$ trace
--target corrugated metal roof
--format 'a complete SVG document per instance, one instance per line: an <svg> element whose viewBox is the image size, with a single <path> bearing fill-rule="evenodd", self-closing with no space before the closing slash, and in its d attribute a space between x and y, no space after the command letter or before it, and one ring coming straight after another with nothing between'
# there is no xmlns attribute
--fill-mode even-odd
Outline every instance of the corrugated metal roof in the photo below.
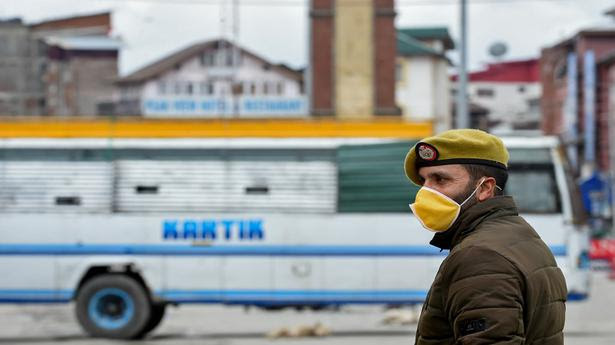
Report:
<svg viewBox="0 0 615 345"><path fill-rule="evenodd" d="M397 36L397 51L399 55L408 56L418 56L427 55L441 57L445 58L443 55L434 49L410 36L404 34L398 31Z"/></svg>
<svg viewBox="0 0 615 345"><path fill-rule="evenodd" d="M121 47L121 41L112 37L104 36L71 36L67 37L49 37L44 40L49 46L57 46L66 50L77 50L100 51L110 51L119 50Z"/></svg>
<svg viewBox="0 0 615 345"><path fill-rule="evenodd" d="M404 28L397 30L405 35L410 36L418 40L428 40L435 39L442 40L444 44L446 49L454 49L455 45L446 27L415 27L413 28Z"/></svg>

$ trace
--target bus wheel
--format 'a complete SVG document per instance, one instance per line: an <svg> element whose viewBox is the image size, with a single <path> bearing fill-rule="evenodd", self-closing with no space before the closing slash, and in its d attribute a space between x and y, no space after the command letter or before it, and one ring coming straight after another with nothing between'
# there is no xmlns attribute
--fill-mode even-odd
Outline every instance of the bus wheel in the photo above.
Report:
<svg viewBox="0 0 615 345"><path fill-rule="evenodd" d="M166 308L166 304L162 303L153 303L151 306L151 313L149 321L145 327L142 332L144 335L155 329L159 325L163 318L165 314Z"/></svg>
<svg viewBox="0 0 615 345"><path fill-rule="evenodd" d="M143 286L130 277L119 274L105 274L91 279L84 283L78 293L76 300L76 315L79 322L86 332L92 336L119 339L133 339L145 335L145 329L148 324L152 310L147 292Z"/></svg>

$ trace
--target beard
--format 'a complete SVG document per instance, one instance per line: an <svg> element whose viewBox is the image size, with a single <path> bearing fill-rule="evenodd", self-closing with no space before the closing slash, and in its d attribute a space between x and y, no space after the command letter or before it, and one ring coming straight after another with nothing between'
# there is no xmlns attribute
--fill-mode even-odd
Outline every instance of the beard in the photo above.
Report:
<svg viewBox="0 0 615 345"><path fill-rule="evenodd" d="M469 198L476 189L477 188L476 183L476 181L469 181L464 190L461 193L451 198L460 205ZM463 206L464 209L469 207L476 203L471 200L468 200Z"/></svg>

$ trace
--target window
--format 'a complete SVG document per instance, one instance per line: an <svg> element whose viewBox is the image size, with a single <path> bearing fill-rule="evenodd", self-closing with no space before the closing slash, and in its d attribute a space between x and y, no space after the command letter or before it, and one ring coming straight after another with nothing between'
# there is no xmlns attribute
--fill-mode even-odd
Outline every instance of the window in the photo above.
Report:
<svg viewBox="0 0 615 345"><path fill-rule="evenodd" d="M284 92L284 83L282 82L278 82L277 85L277 93L278 95L282 95Z"/></svg>
<svg viewBox="0 0 615 345"><path fill-rule="evenodd" d="M226 66L233 66L233 51L229 49L225 51L225 60Z"/></svg>
<svg viewBox="0 0 615 345"><path fill-rule="evenodd" d="M495 94L493 89L485 88L478 88L476 94L480 97L493 97L494 95Z"/></svg>
<svg viewBox="0 0 615 345"><path fill-rule="evenodd" d="M237 82L232 85L232 94L235 95L242 95L244 91L244 86L242 82Z"/></svg>
<svg viewBox="0 0 615 345"><path fill-rule="evenodd" d="M178 95L182 93L182 86L181 82L176 82L175 84L175 88L174 90L176 95Z"/></svg>
<svg viewBox="0 0 615 345"><path fill-rule="evenodd" d="M193 93L193 83L189 82L187 82L186 85L186 92L188 95L192 95Z"/></svg>
<svg viewBox="0 0 615 345"><path fill-rule="evenodd" d="M55 198L55 204L61 206L77 206L81 205L81 198L77 196L59 196Z"/></svg>
<svg viewBox="0 0 615 345"><path fill-rule="evenodd" d="M245 194L258 195L269 194L269 187L267 186L262 186L258 185L260 186L249 186L245 188Z"/></svg>
<svg viewBox="0 0 615 345"><path fill-rule="evenodd" d="M270 91L269 88L269 83L265 82L263 84L263 94L267 95L267 93L268 95Z"/></svg>
<svg viewBox="0 0 615 345"><path fill-rule="evenodd" d="M538 108L540 105L540 98L533 98L528 100L527 101L528 107L533 108Z"/></svg>
<svg viewBox="0 0 615 345"><path fill-rule="evenodd" d="M199 58L201 67L202 66L214 66L215 64L215 55L210 52L205 52L201 54Z"/></svg>
<svg viewBox="0 0 615 345"><path fill-rule="evenodd" d="M166 94L167 92L167 86L165 82L158 82L158 93L162 95Z"/></svg>
<svg viewBox="0 0 615 345"><path fill-rule="evenodd" d="M545 148L538 149L510 149L509 170L509 178L506 187L505 193L513 196L518 207L521 213L556 213L561 212L559 194L557 184L555 180L554 171L550 150Z"/></svg>
<svg viewBox="0 0 615 345"><path fill-rule="evenodd" d="M135 192L138 194L157 194L159 190L159 187L156 185L139 185L135 186Z"/></svg>
<svg viewBox="0 0 615 345"><path fill-rule="evenodd" d="M512 164L521 164L525 165L532 164L551 164L551 155L549 149L544 148L536 149L529 148L525 149L519 148L515 148L513 149L509 149L509 156L510 154L509 162Z"/></svg>
<svg viewBox="0 0 615 345"><path fill-rule="evenodd" d="M252 82L251 84L250 82L250 93L251 95L255 95L257 92L256 87L257 89L256 83Z"/></svg>
<svg viewBox="0 0 615 345"><path fill-rule="evenodd" d="M509 176L505 191L505 194L512 195L516 203L520 213L559 213L560 209L559 194L551 165L547 167L530 166L519 168L511 165L509 172Z"/></svg>

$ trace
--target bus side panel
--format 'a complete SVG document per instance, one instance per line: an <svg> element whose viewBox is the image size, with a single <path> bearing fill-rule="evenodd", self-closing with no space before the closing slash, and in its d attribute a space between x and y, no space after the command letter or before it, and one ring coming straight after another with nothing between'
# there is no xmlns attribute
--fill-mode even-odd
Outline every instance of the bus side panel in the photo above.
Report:
<svg viewBox="0 0 615 345"><path fill-rule="evenodd" d="M72 298L76 296L78 286L84 277L90 269L103 267L108 268L108 272L114 272L121 273L128 269L132 270L143 278L147 288L151 291L157 291L163 288L163 257L159 256L138 256L116 255L59 255L56 260L57 270L57 285L59 290L71 294Z"/></svg>
<svg viewBox="0 0 615 345"><path fill-rule="evenodd" d="M56 259L53 257L30 256L18 255L0 256L0 275L2 278L0 281L0 302L51 302L68 300L69 297L66 292L58 288L56 276Z"/></svg>

